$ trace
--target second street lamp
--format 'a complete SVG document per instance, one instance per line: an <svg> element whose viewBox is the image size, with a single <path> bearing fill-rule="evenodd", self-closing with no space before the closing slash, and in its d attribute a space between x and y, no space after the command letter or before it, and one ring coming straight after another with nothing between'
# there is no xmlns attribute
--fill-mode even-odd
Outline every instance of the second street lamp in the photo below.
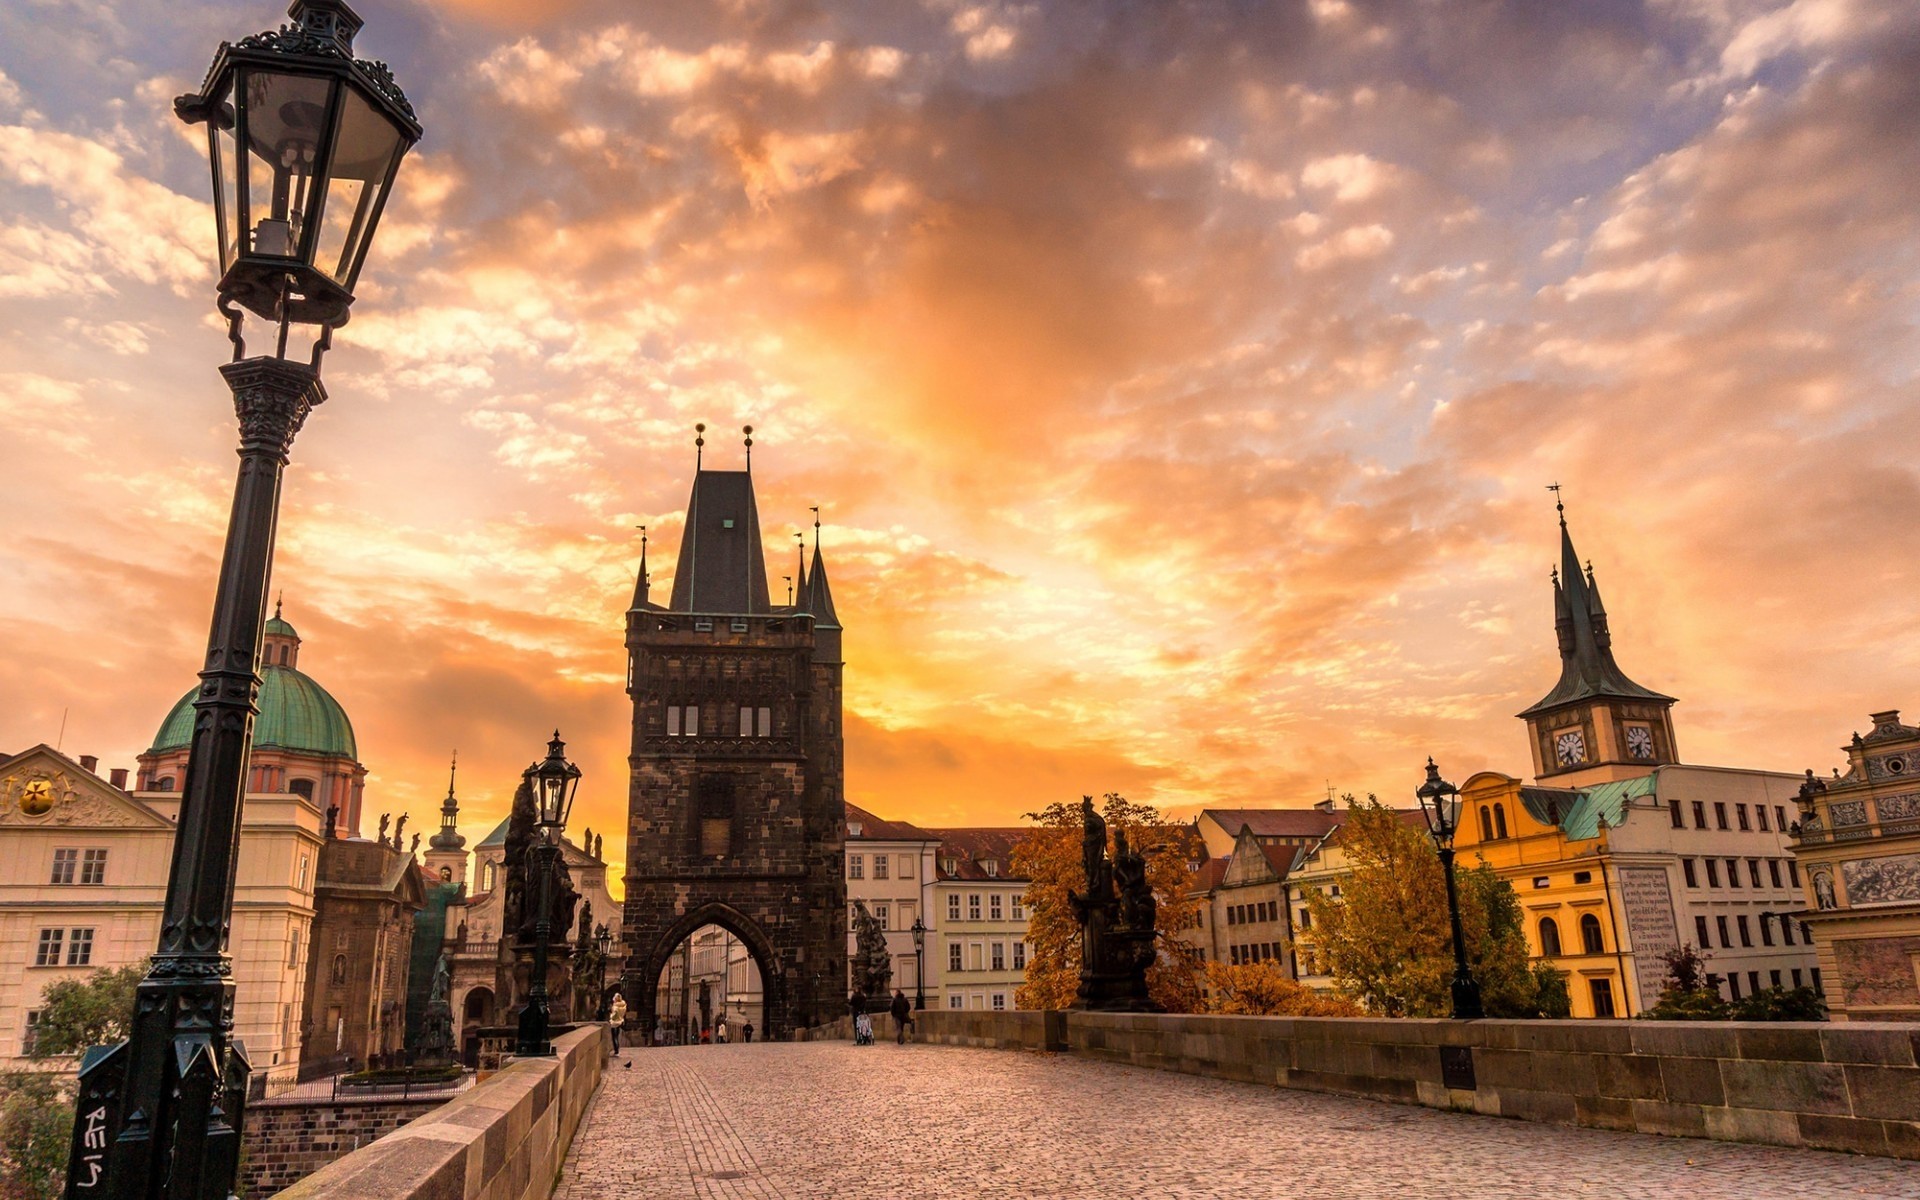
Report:
<svg viewBox="0 0 1920 1200"><path fill-rule="evenodd" d="M354 299L352 291L401 159L422 134L412 109L384 64L354 58L352 41L363 22L343 0L296 0L288 10L295 23L220 46L200 91L175 100L176 115L208 129L220 278L216 302L235 352L221 371L232 393L240 429L239 466L184 775L157 949L137 990L128 1041L83 1057L68 1174L68 1197L111 1197L117 1200L226 1200L235 1185L250 1065L232 1035L235 998L229 943L243 795L261 684L258 667L283 474L294 438L325 395L319 362ZM247 358L242 324L249 312L271 328L273 353ZM297 325L314 337L307 360L289 357L289 337Z"/></svg>
<svg viewBox="0 0 1920 1200"><path fill-rule="evenodd" d="M921 917L917 916L911 929L916 955L916 987L915 1006L916 1010L925 1010L924 979L924 946L927 929Z"/></svg>
<svg viewBox="0 0 1920 1200"><path fill-rule="evenodd" d="M521 1056L545 1056L553 1054L549 1028L550 1008L547 982L548 950L552 932L552 893L555 886L560 849L559 841L581 779L579 768L565 759L565 745L556 729L546 759L529 767L528 775L533 786L540 837L530 849L530 885L536 889L536 913L532 968L527 1003L519 1018L517 1054Z"/></svg>
<svg viewBox="0 0 1920 1200"><path fill-rule="evenodd" d="M1445 879L1455 965L1451 988L1452 1016L1457 1019L1481 1019L1484 1014L1479 988L1468 966L1455 880L1453 843L1458 824L1461 803L1458 788L1441 778L1434 761L1430 757L1426 765L1427 778L1416 793L1441 862Z"/></svg>

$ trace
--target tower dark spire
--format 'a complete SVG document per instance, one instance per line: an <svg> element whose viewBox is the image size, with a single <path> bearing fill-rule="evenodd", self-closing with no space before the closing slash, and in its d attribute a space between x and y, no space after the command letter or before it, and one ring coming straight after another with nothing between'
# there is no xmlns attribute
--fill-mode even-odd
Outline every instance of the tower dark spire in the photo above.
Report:
<svg viewBox="0 0 1920 1200"><path fill-rule="evenodd" d="M428 842L431 848L438 851L459 851L465 848L465 839L457 831L458 805L455 793L455 779L457 771L457 749L453 755L450 768L448 793L441 807L441 827Z"/></svg>
<svg viewBox="0 0 1920 1200"><path fill-rule="evenodd" d="M839 637L841 628L835 610L820 538L819 510L816 505L813 509L815 520L814 553L807 580L807 610L815 619L815 627L819 634L818 645L821 651L826 651L830 642L832 656L837 659L839 651Z"/></svg>
<svg viewBox="0 0 1920 1200"><path fill-rule="evenodd" d="M1612 656L1606 618L1590 568L1585 570L1574 546L1558 496L1559 486L1554 484L1561 537L1560 565L1554 577L1556 634L1562 665L1561 679L1547 695L1518 715L1527 717L1577 701L1600 697L1656 701L1671 704L1673 698L1638 685L1626 676Z"/></svg>
<svg viewBox="0 0 1920 1200"><path fill-rule="evenodd" d="M756 614L771 610L766 566L751 475L746 471L705 470L702 466L696 470L668 608L674 611L709 614Z"/></svg>

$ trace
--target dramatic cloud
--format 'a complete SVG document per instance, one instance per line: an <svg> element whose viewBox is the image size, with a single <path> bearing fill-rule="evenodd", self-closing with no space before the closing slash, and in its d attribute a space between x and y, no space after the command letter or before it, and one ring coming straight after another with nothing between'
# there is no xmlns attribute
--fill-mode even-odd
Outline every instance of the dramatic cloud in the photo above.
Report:
<svg viewBox="0 0 1920 1200"><path fill-rule="evenodd" d="M817 503L847 637L849 795L875 812L934 823L1004 823L1047 801L1114 789L1167 805L1307 803L1333 788L1404 797L1429 752L1455 772L1528 769L1515 713L1552 685L1550 483L1563 483L1576 538L1604 583L1623 666L1676 696L1687 759L1785 770L1823 764L1868 710L1901 705L1920 650L1897 635L1914 585L1920 200L1920 19L1898 6L1836 0L1661 0L1643 5L1333 0L1263 6L739 1L700 6L454 1L369 6L361 51L391 61L429 131L402 180L327 372L330 394L293 451L277 571L310 668L352 711L373 780L369 808L431 812L457 745L471 836L500 819L514 778L558 724L589 775L579 819L605 832L624 825L627 729L622 626L643 523L665 587L692 470L691 424L709 423L709 462L737 463L733 431L750 422L775 588ZM12 534L0 546L0 750L51 739L127 763L193 679L231 480L203 164L165 102L195 82L214 43L277 19L243 4L192 14L147 4L0 13L0 422L14 453L0 495Z"/></svg>

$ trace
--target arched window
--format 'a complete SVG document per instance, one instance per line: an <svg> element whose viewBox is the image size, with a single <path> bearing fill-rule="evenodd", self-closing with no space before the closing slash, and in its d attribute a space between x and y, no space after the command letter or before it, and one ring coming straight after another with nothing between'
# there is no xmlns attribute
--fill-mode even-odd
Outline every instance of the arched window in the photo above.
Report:
<svg viewBox="0 0 1920 1200"><path fill-rule="evenodd" d="M1489 809L1485 806L1481 806L1478 811L1482 837L1482 841L1490 841L1494 839L1493 824Z"/></svg>
<svg viewBox="0 0 1920 1200"><path fill-rule="evenodd" d="M1543 918L1539 923L1538 931L1542 957L1558 957L1562 952L1561 942L1557 924L1552 918Z"/></svg>
<svg viewBox="0 0 1920 1200"><path fill-rule="evenodd" d="M1496 803L1493 807L1495 837L1503 839L1508 836L1507 825L1503 805Z"/></svg>
<svg viewBox="0 0 1920 1200"><path fill-rule="evenodd" d="M440 877L443 882L451 882L453 877L452 867L444 866L440 868Z"/></svg>
<svg viewBox="0 0 1920 1200"><path fill-rule="evenodd" d="M347 961L345 954L335 955L332 966L331 979L332 984L342 984L346 981Z"/></svg>
<svg viewBox="0 0 1920 1200"><path fill-rule="evenodd" d="M496 883L496 864L490 861L485 864L483 875L483 891L491 892L494 888Z"/></svg>
<svg viewBox="0 0 1920 1200"><path fill-rule="evenodd" d="M288 789L291 793L299 795L311 802L314 796L315 786L314 781L307 779L294 779L288 784Z"/></svg>
<svg viewBox="0 0 1920 1200"><path fill-rule="evenodd" d="M1587 913L1580 918L1580 929L1584 951L1592 955L1605 952L1600 922L1595 914Z"/></svg>

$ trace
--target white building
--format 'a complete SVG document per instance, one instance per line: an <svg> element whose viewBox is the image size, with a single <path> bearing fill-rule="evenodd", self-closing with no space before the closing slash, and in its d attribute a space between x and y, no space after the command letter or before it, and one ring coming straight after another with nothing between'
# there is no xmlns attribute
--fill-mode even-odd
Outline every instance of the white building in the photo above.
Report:
<svg viewBox="0 0 1920 1200"><path fill-rule="evenodd" d="M892 986L914 1000L921 982L912 928L918 919L930 930L937 924L930 905L935 878L935 850L939 843L938 835L906 823L884 820L849 802L846 806L846 864L849 917L848 948L850 971L858 946L853 920L855 902L863 903L884 930L893 962ZM933 1007L937 993L934 934L926 935L927 1003Z"/></svg>
<svg viewBox="0 0 1920 1200"><path fill-rule="evenodd" d="M1024 980L1028 957L1025 895L1029 880L1012 872L1012 848L1031 831L1017 827L931 830L939 839L933 901L935 934L929 934L927 944L928 976L939 981L937 1001L930 993L929 1007L999 1011L1017 1008L1015 993Z"/></svg>
<svg viewBox="0 0 1920 1200"><path fill-rule="evenodd" d="M90 757L76 762L43 744L0 761L0 1072L70 1067L70 1061L26 1058L44 992L55 983L140 962L155 951L170 864L179 792L128 792L124 769L101 780ZM322 843L325 815L308 796L288 790L248 792L244 805L231 937L236 993L235 1030L253 1062L256 1088L270 1095L294 1085L299 1063L306 965L314 907L314 866Z"/></svg>

